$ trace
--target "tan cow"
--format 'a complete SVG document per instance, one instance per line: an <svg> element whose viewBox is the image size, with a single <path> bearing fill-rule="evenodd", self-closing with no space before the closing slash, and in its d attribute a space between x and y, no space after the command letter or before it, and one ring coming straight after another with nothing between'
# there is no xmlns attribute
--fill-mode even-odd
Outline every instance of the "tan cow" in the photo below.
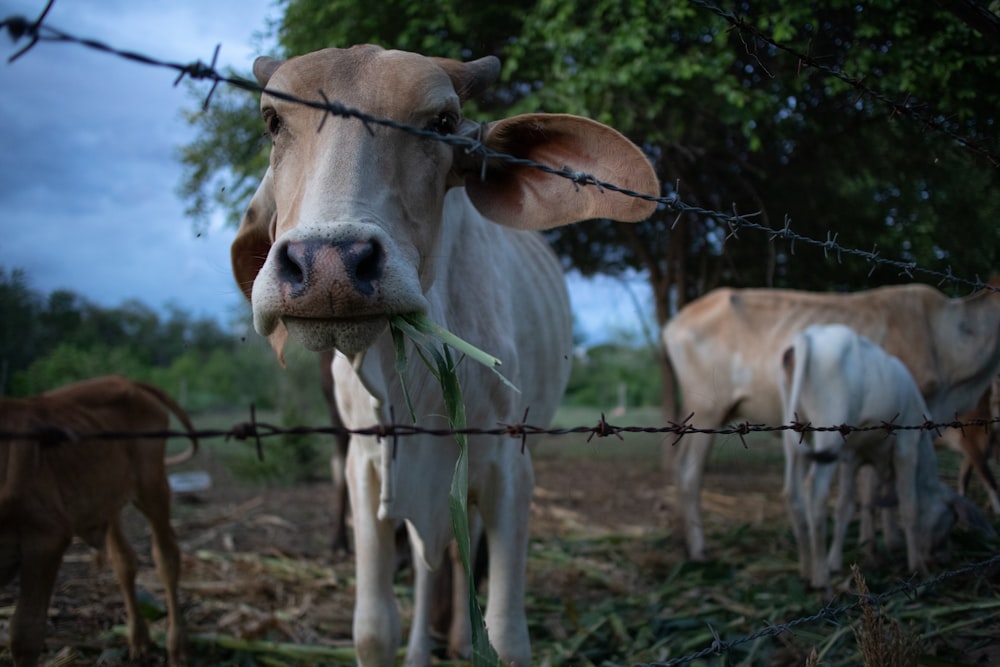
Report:
<svg viewBox="0 0 1000 667"><path fill-rule="evenodd" d="M844 323L900 359L912 374L934 419L949 420L974 404L1000 368L1000 295L985 291L963 298L950 299L928 285L908 284L846 294L835 294L773 289L718 289L688 304L663 330L663 342L673 369L678 390L677 419L693 414L691 424L709 429L738 421L772 424L782 423L781 402L773 368L795 334L810 324ZM684 436L677 447L674 469L688 553L693 560L706 558L700 510L700 495L705 464L712 442L712 435L694 434Z"/></svg>
<svg viewBox="0 0 1000 667"><path fill-rule="evenodd" d="M170 664L183 663L183 630L178 603L180 555L170 520L170 491L164 465L185 461L197 451L197 439L191 435L192 446L185 452L165 459L165 438L88 439L83 435L106 432L150 432L167 430L172 412L189 432L193 430L190 420L177 403L157 387L118 376L106 376L71 384L32 398L0 398L0 429L13 433L41 433L40 438L24 438L0 442L0 585L8 582L20 571L20 591L10 630L10 647L16 667L35 666L44 646L48 605L62 558L74 535L98 550L107 549L125 601L130 655L143 655L149 643L148 629L139 610L135 592L136 556L123 534L120 512L129 501L135 504L149 520L153 535L153 553L165 591L169 622L167 647Z"/></svg>
<svg viewBox="0 0 1000 667"><path fill-rule="evenodd" d="M323 112L264 93L261 100L262 117L273 141L270 168L255 196L268 202L244 221L232 247L234 275L252 304L255 327L279 352L288 333L311 350L338 349L333 366L339 411L352 430L406 419L407 411L386 318L396 313L423 312L452 332L502 359L504 373L522 392L514 392L481 366L466 360L458 367L469 425L492 427L521 420L527 407L531 424L547 424L558 405L568 377L572 349L571 314L560 263L535 231L599 216L635 222L651 214L654 204L602 189L581 186L535 169L482 158L441 142L358 120L326 117ZM640 150L615 131L591 120L565 115L530 114L482 125L462 119L461 104L486 89L499 75L499 62L492 56L467 63L368 46L320 51L285 61L257 59L254 74L270 90L313 100L324 96L368 113L443 135L456 134L476 139L493 150L593 174L596 178L651 195L659 193L655 174ZM408 666L429 663L430 571L439 564L452 536L448 496L459 449L453 439L429 436L381 439L357 436L351 439L347 468L355 540L357 589L353 634L360 665L394 665L401 629L393 587L395 522L406 520L415 557L414 612L406 658ZM529 510L533 485L532 462L518 440L500 436L469 437L469 502L477 507L488 537L490 585L486 619L490 639L504 664L530 665L530 648L524 604ZM440 386L415 353L404 373L419 425L445 427Z"/></svg>

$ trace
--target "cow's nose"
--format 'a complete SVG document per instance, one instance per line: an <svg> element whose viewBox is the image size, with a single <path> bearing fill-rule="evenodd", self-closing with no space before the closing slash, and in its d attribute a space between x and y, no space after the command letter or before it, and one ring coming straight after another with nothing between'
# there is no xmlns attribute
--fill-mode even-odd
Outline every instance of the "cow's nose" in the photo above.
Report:
<svg viewBox="0 0 1000 667"><path fill-rule="evenodd" d="M382 277L384 262L384 250L377 240L332 242L319 239L307 239L287 242L278 257L281 280L290 288L291 296L296 298L304 296L312 290L330 290L339 284L342 291L347 284L356 293L366 296L374 294L376 282Z"/></svg>
<svg viewBox="0 0 1000 667"><path fill-rule="evenodd" d="M384 255L381 245L376 241L372 240L365 242L353 242L341 244L337 246L345 271L356 291L367 296L373 294L375 283L381 278L384 264Z"/></svg>

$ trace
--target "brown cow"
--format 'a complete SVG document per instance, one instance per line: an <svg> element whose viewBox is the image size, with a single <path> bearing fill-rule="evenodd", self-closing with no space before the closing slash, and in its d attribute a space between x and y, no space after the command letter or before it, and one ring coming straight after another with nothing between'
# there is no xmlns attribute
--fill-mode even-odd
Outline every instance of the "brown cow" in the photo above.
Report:
<svg viewBox="0 0 1000 667"><path fill-rule="evenodd" d="M773 289L718 289L688 304L663 330L663 339L678 387L677 419L693 413L692 425L711 429L735 421L776 424L782 420L781 403L774 369L781 352L789 347L792 337L808 325L844 323L900 359L912 374L933 418L948 421L973 405L1000 369L1000 296L987 290L964 298L951 299L927 285L908 284L846 294L835 294ZM705 549L699 503L703 474L713 436L705 434L688 434L680 441L674 468L689 557L703 560Z"/></svg>
<svg viewBox="0 0 1000 667"><path fill-rule="evenodd" d="M172 412L189 432L194 431L189 418L177 403L157 387L115 375L82 381L31 398L0 398L0 430L15 433L39 433L38 437L0 441L0 585L9 582L20 571L20 591L10 630L10 646L15 666L35 666L43 649L48 605L62 558L74 535L100 551L106 547L125 599L130 653L133 657L143 654L149 643L149 632L139 610L135 592L136 556L123 534L120 512L131 500L149 520L153 535L153 553L165 591L169 622L167 649L171 665L183 663L183 632L178 603L179 551L170 521L170 491L164 465L187 461L197 450L197 439L191 434L192 446L185 452L165 459L165 438L135 438L91 439L86 435L105 432L145 432L166 430Z"/></svg>
<svg viewBox="0 0 1000 667"><path fill-rule="evenodd" d="M988 466L988 458L997 448L996 443L1000 430L992 424L985 427L949 428L942 431L939 442L964 455L958 478L958 492L962 495L966 494L971 475L974 470L984 486L993 512L1000 515L1000 497L996 480ZM1000 378L995 378L989 390L984 393L974 408L958 417L958 422L970 422L976 420L992 420L1000 415L996 403L1000 395Z"/></svg>

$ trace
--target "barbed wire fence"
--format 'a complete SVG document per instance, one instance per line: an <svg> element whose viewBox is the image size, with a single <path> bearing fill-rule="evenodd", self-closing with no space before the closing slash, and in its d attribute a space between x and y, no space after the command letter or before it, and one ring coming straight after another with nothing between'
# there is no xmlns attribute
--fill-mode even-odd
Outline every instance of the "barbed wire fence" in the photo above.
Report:
<svg viewBox="0 0 1000 667"><path fill-rule="evenodd" d="M776 228L755 222L758 213L722 212L688 204L677 196L654 196L625 189L565 165L558 168L494 151L478 140L420 129L347 107L319 92L319 99L303 99L261 86L250 80L222 75L216 69L219 45L208 63L198 60L188 63L170 62L136 52L118 49L95 39L82 38L45 24L52 1L35 20L16 15L0 21L0 27L16 42L25 38L29 42L8 59L12 63L44 42L71 43L144 65L177 71L176 86L186 77L211 83L202 107L207 108L219 83L254 93L265 93L284 100L317 109L337 118L353 118L368 126L379 125L455 146L483 160L483 170L489 160L500 160L566 178L579 187L595 187L657 203L664 211L709 216L725 225L731 238L746 230L791 242L817 247L838 260L851 256L877 266L889 266L910 279L920 276L977 290L999 290L981 279L956 276L949 265L943 271L922 266L917 263L884 256L876 249L867 251L840 244L837 232L822 240L795 233L787 216L782 227ZM42 429L22 432L0 431L0 441L26 439L37 441L177 437L218 438L254 441L259 457L263 457L263 439L285 435L361 435L393 440L417 434L452 437L457 434L506 436L519 440L523 449L530 437L588 434L587 441L633 433L656 434L674 438L673 443L688 434L736 435L747 448L746 436L751 433L776 433L790 430L800 434L834 430L844 437L856 432L883 431L888 435L903 430L939 431L948 428L967 429L997 427L1000 418L935 421L926 418L921 424L896 424L894 420L876 425L816 425L796 421L779 425L743 423L717 428L701 428L691 422L696 415L658 427L621 426L609 423L602 414L596 425L567 428L543 428L524 423L499 424L491 428L433 429L407 424L382 424L358 430L340 427L278 426L257 420L254 407L250 405L250 419L227 429L78 433L61 429ZM990 558L944 571L921 582L911 579L881 594L854 595L853 602L841 604L830 603L815 613L776 625L770 624L748 635L724 640L713 630L714 641L704 649L663 662L641 663L641 667L670 667L713 656L722 656L737 647L761 638L776 637L812 623L839 623L840 618L866 605L878 608L896 597L911 597L959 576L988 573L1000 565L1000 554ZM701 0L691 2L722 17L740 34L797 58L802 66L814 68L847 84L888 109L891 114L906 117L943 136L1000 168L1000 156L980 142L955 132L933 112L929 112L867 86L865 79L823 65L811 56L779 42L741 16ZM752 56L755 47L743 41Z"/></svg>

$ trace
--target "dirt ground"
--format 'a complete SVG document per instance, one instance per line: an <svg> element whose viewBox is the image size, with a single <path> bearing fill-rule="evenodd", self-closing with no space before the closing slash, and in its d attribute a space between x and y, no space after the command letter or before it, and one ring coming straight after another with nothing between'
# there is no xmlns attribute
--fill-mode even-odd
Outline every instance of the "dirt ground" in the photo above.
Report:
<svg viewBox="0 0 1000 667"><path fill-rule="evenodd" d="M234 658L254 654L250 642L257 640L328 648L349 647L354 589L352 558L330 554L330 484L319 482L292 488L249 488L233 483L218 462L204 461L213 475L214 487L195 496L175 498L173 516L183 554L182 601L189 634L209 638L191 649L193 664L287 664L286 659ZM616 560L623 559L666 581L684 562L681 541L670 536L672 494L657 466L631 460L541 460L535 461L536 487L532 512L532 555L529 564L531 635L560 641L561 619L546 619L548 607L556 616L605 602L609 595L635 596L647 583L630 580L626 570L616 571ZM109 567L95 563L92 551L77 543L65 559L50 611L47 659L57 665L118 664L125 660L125 638L110 631L124 620L121 598ZM747 473L708 477L703 501L708 534L728 525L740 525L744 531L773 526L786 520L779 497L780 471L769 474ZM140 588L160 600L162 591L149 554L149 537L142 518L131 508L127 514L128 531L141 560ZM0 640L4 644L16 586L0 589ZM774 567L785 576L793 575L793 545L782 543L766 547L783 556ZM562 566L550 554L566 542L585 546ZM408 602L405 586L398 587L405 619ZM213 638L232 638L225 652ZM154 633L166 627L162 619L153 624ZM9 655L0 653L0 664L9 664ZM150 664L163 663L160 650ZM629 537L643 537L629 548ZM407 574L401 571L398 581L405 585Z"/></svg>

